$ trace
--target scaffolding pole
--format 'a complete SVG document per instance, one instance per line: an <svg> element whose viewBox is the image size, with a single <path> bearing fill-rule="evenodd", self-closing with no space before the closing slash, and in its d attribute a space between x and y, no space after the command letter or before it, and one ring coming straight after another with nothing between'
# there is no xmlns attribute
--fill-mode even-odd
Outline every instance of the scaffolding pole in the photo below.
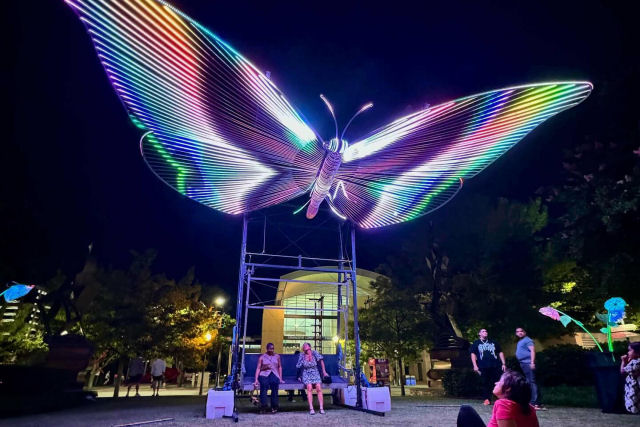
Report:
<svg viewBox="0 0 640 427"><path fill-rule="evenodd" d="M353 296L352 301L354 313L354 336L355 346L354 365L355 377L354 379L357 390L357 395L356 408L362 409L361 383L360 378L361 373L360 370L360 339L359 334L357 288L356 261L355 229L355 228L352 224L351 226L351 247L352 251L351 262L352 271L351 275Z"/></svg>

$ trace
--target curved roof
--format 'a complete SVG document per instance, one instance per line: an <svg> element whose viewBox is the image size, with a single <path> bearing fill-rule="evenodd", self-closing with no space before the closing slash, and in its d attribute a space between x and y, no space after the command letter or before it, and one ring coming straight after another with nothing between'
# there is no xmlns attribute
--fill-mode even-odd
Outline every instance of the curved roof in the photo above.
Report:
<svg viewBox="0 0 640 427"><path fill-rule="evenodd" d="M337 285L329 284L306 283L287 281L290 280L311 281L322 282L338 282L337 273L316 272L302 271L296 271L291 273L281 276L276 296L276 305L282 305L283 300L296 296L310 293L333 294L337 294ZM368 270L356 268L356 278L359 306L369 297L373 297L374 293L370 284L382 275ZM328 268L336 268L334 267L325 267Z"/></svg>

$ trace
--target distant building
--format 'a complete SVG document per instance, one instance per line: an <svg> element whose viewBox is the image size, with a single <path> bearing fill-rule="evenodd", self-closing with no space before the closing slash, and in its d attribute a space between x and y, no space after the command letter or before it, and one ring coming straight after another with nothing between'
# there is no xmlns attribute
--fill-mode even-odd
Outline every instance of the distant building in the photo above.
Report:
<svg viewBox="0 0 640 427"><path fill-rule="evenodd" d="M337 273L297 271L292 273L282 276L278 286L273 310L268 308L263 311L262 336L262 352L267 342L274 343L276 353L291 354L298 350L304 342L309 342L322 353L335 353L335 345L332 339L338 335L337 326L337 311L320 311L320 309L338 310L338 286L331 284L322 284L298 282L291 281L337 282ZM363 308L368 300L374 295L371 285L379 276L377 273L362 269L357 269L357 283L358 307ZM351 306L351 287L342 286L342 304ZM349 295L345 294L349 288ZM294 310L302 308L306 310ZM348 336L352 336L351 330Z"/></svg>

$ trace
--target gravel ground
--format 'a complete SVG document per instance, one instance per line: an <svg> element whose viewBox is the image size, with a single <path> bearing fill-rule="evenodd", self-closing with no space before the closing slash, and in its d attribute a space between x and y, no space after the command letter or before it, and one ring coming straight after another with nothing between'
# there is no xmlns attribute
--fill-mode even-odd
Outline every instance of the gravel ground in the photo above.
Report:
<svg viewBox="0 0 640 427"><path fill-rule="evenodd" d="M130 423L171 418L172 420L148 424L154 427L205 425L234 425L231 419L208 420L204 418L205 397L193 396L169 396L160 398L144 397L124 399L99 399L82 407L28 416L0 419L0 426L113 426ZM281 411L276 414L259 415L256 408L250 405L246 399L241 399L240 412L240 422L248 425L287 426L293 425L356 426L386 425L391 426L423 426L444 427L455 426L458 408L464 401L452 399L438 399L426 397L392 397L392 411L382 417L333 406L328 403L326 415L308 415L305 402L288 403L285 398L281 400ZM602 414L598 409L552 407L538 414L541 426L583 427L588 426L613 426L640 425L640 416ZM490 418L491 408L471 402L486 422Z"/></svg>

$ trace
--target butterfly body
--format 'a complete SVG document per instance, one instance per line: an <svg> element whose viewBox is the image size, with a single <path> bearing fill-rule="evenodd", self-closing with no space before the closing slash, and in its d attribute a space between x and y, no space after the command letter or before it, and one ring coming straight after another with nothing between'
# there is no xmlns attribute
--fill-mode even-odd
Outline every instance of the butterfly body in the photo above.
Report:
<svg viewBox="0 0 640 427"><path fill-rule="evenodd" d="M217 36L163 0L65 0L85 25L108 77L135 125L142 130L141 152L150 169L164 182L185 196L221 212L236 215L265 208L309 194L306 218L314 218L325 200L333 213L364 228L376 228L411 220L443 206L457 194L463 181L473 177L507 151L545 120L582 102L592 90L590 82L572 81L531 84L490 91L429 107L393 121L347 144L336 128L336 137L326 142L314 131L269 78L246 58ZM367 103L353 117L373 106ZM333 107L323 98L333 116Z"/></svg>
<svg viewBox="0 0 640 427"><path fill-rule="evenodd" d="M312 220L316 215L321 204L329 196L329 192L334 183L336 175L342 162L342 154L349 144L344 140L334 138L323 144L323 148L327 151L311 191L309 204L307 208L306 217Z"/></svg>

